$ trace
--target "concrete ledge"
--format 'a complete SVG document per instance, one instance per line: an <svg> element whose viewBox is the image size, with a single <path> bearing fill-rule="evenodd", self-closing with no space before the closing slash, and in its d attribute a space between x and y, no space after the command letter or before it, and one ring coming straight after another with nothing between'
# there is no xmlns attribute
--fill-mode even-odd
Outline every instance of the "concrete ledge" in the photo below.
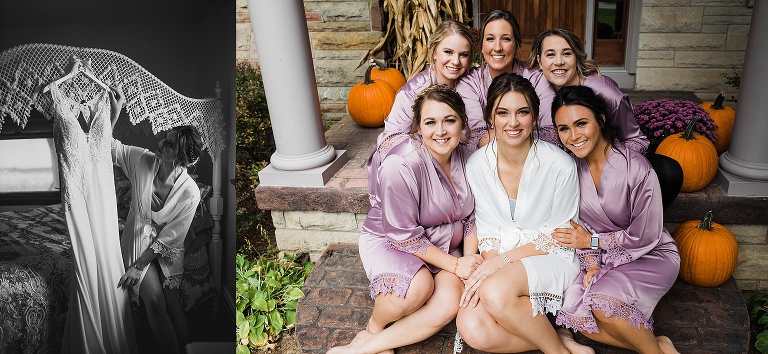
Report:
<svg viewBox="0 0 768 354"><path fill-rule="evenodd" d="M721 224L766 224L768 220L768 197L743 197L727 196L720 186L713 182L700 191L688 193L680 193L673 203L665 210L664 217L665 222L681 223L690 220L701 220L708 210L712 210L716 221Z"/></svg>

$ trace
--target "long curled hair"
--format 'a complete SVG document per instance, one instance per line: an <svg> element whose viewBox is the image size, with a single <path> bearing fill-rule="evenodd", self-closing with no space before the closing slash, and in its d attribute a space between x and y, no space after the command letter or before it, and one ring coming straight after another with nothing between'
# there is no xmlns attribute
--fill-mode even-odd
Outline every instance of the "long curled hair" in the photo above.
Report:
<svg viewBox="0 0 768 354"><path fill-rule="evenodd" d="M188 168L194 165L199 161L203 145L202 140L200 135L194 127L189 125L184 126L178 126L171 129L171 131L177 131L177 140L178 151L175 164Z"/></svg>
<svg viewBox="0 0 768 354"><path fill-rule="evenodd" d="M556 112L562 107L570 105L577 105L585 107L591 111L600 129L601 134L608 143L606 147L606 154L610 147L616 145L618 140L617 138L620 130L618 126L607 120L607 106L604 100L596 94L590 87L580 85L568 86L562 88L557 92L552 104L551 114L553 123L557 126L555 119Z"/></svg>
<svg viewBox="0 0 768 354"><path fill-rule="evenodd" d="M543 41L546 37L553 36L558 36L562 38L567 42L576 58L576 68L578 73L582 78L594 74L600 75L599 69L596 63L588 58L583 42L576 34L569 30L557 28L552 28L539 34L533 42L527 62L529 70L540 70L540 63L539 59L542 54Z"/></svg>
<svg viewBox="0 0 768 354"><path fill-rule="evenodd" d="M464 101L457 92L446 85L442 84L437 84L427 88L420 93L415 100L412 106L414 116L411 128L409 132L411 136L418 131L422 118L422 108L425 102L429 100L443 103L449 106L457 114L460 119L463 132L461 142L466 144L466 139L469 135L469 126Z"/></svg>

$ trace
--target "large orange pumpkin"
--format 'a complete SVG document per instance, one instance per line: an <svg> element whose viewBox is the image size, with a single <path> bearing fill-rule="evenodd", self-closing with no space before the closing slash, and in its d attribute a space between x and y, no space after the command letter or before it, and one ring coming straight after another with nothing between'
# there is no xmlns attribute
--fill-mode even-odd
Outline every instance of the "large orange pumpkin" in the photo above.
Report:
<svg viewBox="0 0 768 354"><path fill-rule="evenodd" d="M685 132L681 134L674 134L667 137L660 143L656 150L657 154L664 155L674 159L679 163L683 171L683 184L680 191L687 192L692 192L700 190L709 184L714 177L716 173L718 165L718 155L714 145L709 139L700 134L693 132L694 125L699 119L698 117L691 120L687 127Z"/></svg>
<svg viewBox="0 0 768 354"><path fill-rule="evenodd" d="M677 244L681 260L679 277L684 281L691 284L704 287L715 287L721 285L730 278L734 271L738 260L738 244L733 234L725 227L712 221L712 212L708 211L702 221L692 220L679 225L672 234Z"/></svg>
<svg viewBox="0 0 768 354"><path fill-rule="evenodd" d="M714 123L717 127L715 131L717 134L715 145L718 155L728 150L732 134L735 116L735 110L728 106L723 106L724 98L722 91L713 102L704 102L698 105L709 113Z"/></svg>
<svg viewBox="0 0 768 354"><path fill-rule="evenodd" d="M361 126L372 128L383 126L385 119L389 113L393 105L395 97L395 91L390 84L383 80L375 81L371 79L371 72L375 65L370 65L366 71L364 80L354 85L349 92L347 102L348 111L352 119Z"/></svg>
<svg viewBox="0 0 768 354"><path fill-rule="evenodd" d="M371 70L371 79L375 81L382 80L388 82L394 89L397 93L406 82L404 75L398 70L393 68L388 67L385 62L378 60L373 60L377 67L376 67Z"/></svg>

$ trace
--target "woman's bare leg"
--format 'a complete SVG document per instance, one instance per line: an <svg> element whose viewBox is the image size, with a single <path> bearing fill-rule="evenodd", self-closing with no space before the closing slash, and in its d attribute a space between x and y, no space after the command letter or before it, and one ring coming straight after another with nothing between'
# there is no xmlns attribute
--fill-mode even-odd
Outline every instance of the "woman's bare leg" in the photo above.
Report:
<svg viewBox="0 0 768 354"><path fill-rule="evenodd" d="M156 264L153 262L148 265L149 267L141 283L139 292L145 306L150 327L163 353L169 353L174 354L179 352L177 337L173 324L169 316Z"/></svg>
<svg viewBox="0 0 768 354"><path fill-rule="evenodd" d="M459 324L470 317L459 316L458 323L460 332L467 343L477 349L495 352L518 352L527 350L538 349L546 353L569 353L545 315L538 313L534 316L528 292L528 286L527 273L524 266L521 262L515 262L497 271L483 281L479 289L480 302L477 307L484 307L487 314L493 321L474 318L475 321L485 323L485 328L472 328L471 324L465 323ZM481 332L488 332L501 333L500 339L489 343L487 339L481 340L475 340L479 337L488 337ZM474 312L470 315L483 316L481 312ZM496 326L501 327L507 334L503 334Z"/></svg>
<svg viewBox="0 0 768 354"><path fill-rule="evenodd" d="M662 336L656 338L652 331L634 326L630 326L627 320L619 319L615 317L606 317L604 311L592 310L593 314L596 320L600 332L591 334L582 331L584 335L593 340L603 343L636 351L643 354L648 353L656 354L660 353L667 354L678 353L674 346L669 338Z"/></svg>
<svg viewBox="0 0 768 354"><path fill-rule="evenodd" d="M163 289L167 311L176 333L179 347L182 352L189 340L189 327L183 310L180 303L179 289L167 289Z"/></svg>
<svg viewBox="0 0 768 354"><path fill-rule="evenodd" d="M464 284L454 275L445 271L441 271L433 277L434 290L428 300L417 310L401 318L385 329L376 333L363 333L357 336L350 345L343 347L337 347L328 352L329 354L342 353L377 353L387 350L419 342L435 334L454 318L458 309L458 304ZM414 277L405 299L409 297L417 277ZM432 274L427 271L427 276Z"/></svg>

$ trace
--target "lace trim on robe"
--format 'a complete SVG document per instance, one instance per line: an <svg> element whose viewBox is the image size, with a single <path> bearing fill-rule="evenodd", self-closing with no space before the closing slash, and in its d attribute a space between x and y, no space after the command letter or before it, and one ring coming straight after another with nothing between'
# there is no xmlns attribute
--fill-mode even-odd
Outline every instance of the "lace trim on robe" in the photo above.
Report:
<svg viewBox="0 0 768 354"><path fill-rule="evenodd" d="M153 251L163 257L168 258L172 262L181 261L183 258L183 252L184 252L183 248L174 248L167 245L156 239L150 246Z"/></svg>
<svg viewBox="0 0 768 354"><path fill-rule="evenodd" d="M645 144L634 139L631 139L627 140L622 142L622 143L625 147L629 149L640 153L644 155L646 153L647 149L647 144Z"/></svg>
<svg viewBox="0 0 768 354"><path fill-rule="evenodd" d="M589 249L585 250L581 250L577 251L580 269L586 270L593 266L601 267L601 250L597 249L596 250Z"/></svg>
<svg viewBox="0 0 768 354"><path fill-rule="evenodd" d="M479 127L481 128L475 128L470 130L470 135L467 140L469 145L475 147L477 146L480 140L486 137L489 137L489 133L488 129L484 127Z"/></svg>
<svg viewBox="0 0 768 354"><path fill-rule="evenodd" d="M381 144L378 148L382 161L392 148L404 140L410 138L409 134L403 133L398 133L387 137Z"/></svg>
<svg viewBox="0 0 768 354"><path fill-rule="evenodd" d="M549 235L539 232L531 241L535 246L537 250L541 250L547 253L560 256L566 259L572 259L574 255L574 249L558 245L554 239Z"/></svg>
<svg viewBox="0 0 768 354"><path fill-rule="evenodd" d="M462 222L464 226L464 236L465 238L470 235L477 235L477 228L475 220L472 220L462 219Z"/></svg>
<svg viewBox="0 0 768 354"><path fill-rule="evenodd" d="M546 141L555 145L559 148L565 150L565 148L559 140L559 136L554 126L544 126L538 128L538 136L540 140Z"/></svg>
<svg viewBox="0 0 768 354"><path fill-rule="evenodd" d="M175 275L167 276L162 285L164 287L162 288L175 289L179 289L180 287L181 282L183 274L177 274Z"/></svg>
<svg viewBox="0 0 768 354"><path fill-rule="evenodd" d="M426 253L428 247L433 246L426 237L425 237L423 233L418 236L404 241L389 241L387 245L387 249L396 249L396 250L408 253L418 253L422 255Z"/></svg>
<svg viewBox="0 0 768 354"><path fill-rule="evenodd" d="M612 297L603 294L595 293L585 294L584 304L592 309L605 312L606 317L615 317L618 319L628 321L629 326L634 326L642 329L643 327L647 330L653 330L653 319L651 318L646 322L644 315L634 306Z"/></svg>
<svg viewBox="0 0 768 354"><path fill-rule="evenodd" d="M480 239L478 247L480 253L492 250L496 250L497 251L501 250L501 243L499 239L490 237L486 238Z"/></svg>
<svg viewBox="0 0 768 354"><path fill-rule="evenodd" d="M569 328L575 331L586 331L589 333L599 333L599 329L595 320L593 316L587 316L583 317L574 315L561 310L558 314L556 318L556 325L564 327Z"/></svg>
<svg viewBox="0 0 768 354"><path fill-rule="evenodd" d="M374 301L378 295L391 293L400 298L404 298L409 287L411 279L404 275L393 273L385 273L378 275L371 281L370 288L370 296Z"/></svg>
<svg viewBox="0 0 768 354"><path fill-rule="evenodd" d="M604 242L604 248L606 252L606 263L611 262L618 265L628 263L634 260L631 255L621 244L618 240L615 232L609 232L611 233L600 235ZM607 237L603 237L601 236L607 235Z"/></svg>
<svg viewBox="0 0 768 354"><path fill-rule="evenodd" d="M547 313L556 314L562 307L563 296L545 292L540 293L534 293L530 294L530 301L532 305L533 311L533 317L540 313L544 315Z"/></svg>

